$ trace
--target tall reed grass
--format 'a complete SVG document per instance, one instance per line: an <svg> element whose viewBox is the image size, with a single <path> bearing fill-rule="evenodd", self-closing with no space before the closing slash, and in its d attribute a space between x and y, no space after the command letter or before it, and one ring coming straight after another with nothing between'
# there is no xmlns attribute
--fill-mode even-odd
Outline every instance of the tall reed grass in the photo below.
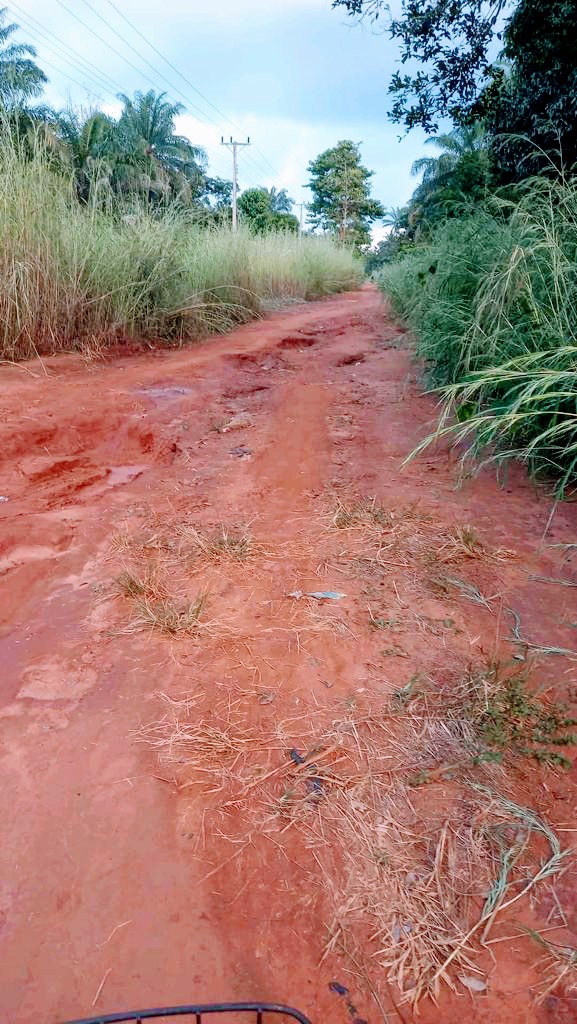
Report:
<svg viewBox="0 0 577 1024"><path fill-rule="evenodd" d="M326 239L281 233L258 237L241 228L234 236L227 227L201 228L177 207L160 212L132 203L130 217L96 205L80 206L71 181L55 170L49 154L39 146L32 156L22 154L6 137L0 141L0 358L13 360L50 352L111 343L128 334L172 343L224 331L259 314L270 305L288 300L309 299L356 286L362 279L362 269L350 252Z"/></svg>
<svg viewBox="0 0 577 1024"><path fill-rule="evenodd" d="M438 389L443 407L437 432L422 443L421 448L441 435L468 443L467 456L498 462L514 457L524 460L533 472L544 470L557 478L559 494L577 478L577 181L527 181L516 202L493 199L466 219L445 222L434 234L430 243L417 249L384 270L380 282L396 313L405 318L416 334L419 354L426 360L430 379Z"/></svg>

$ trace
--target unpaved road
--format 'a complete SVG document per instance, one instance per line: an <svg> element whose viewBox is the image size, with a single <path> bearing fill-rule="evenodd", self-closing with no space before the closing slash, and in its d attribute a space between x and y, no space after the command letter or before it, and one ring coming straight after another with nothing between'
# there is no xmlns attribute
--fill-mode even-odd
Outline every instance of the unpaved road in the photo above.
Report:
<svg viewBox="0 0 577 1024"><path fill-rule="evenodd" d="M1 504L1 737L0 1000L2 1021L37 1024L123 1008L204 1000L265 998L297 1005L317 1024L383 1021L362 976L335 953L320 961L327 935L327 900L295 854L247 849L237 858L230 840L213 832L200 799L178 789L134 733L163 714L158 690L172 698L201 692L217 701L251 699L265 714L294 719L311 702L324 712L370 687L390 691L420 672L437 673L511 653L511 621L497 609L515 607L526 638L568 649L577 648L575 589L530 578L573 578L561 544L576 542L577 513L571 504L556 508L515 469L502 489L488 472L459 486L457 461L444 449L432 449L401 471L401 461L434 422L434 402L419 391L418 374L400 328L390 321L375 289L368 289L295 308L185 351L140 353L87 364L72 356L0 370ZM471 523L487 550L508 550L501 560L479 557L451 569L500 602L492 614L456 591L442 593L393 553L379 577L347 568L345 543L330 527L330 508L372 496L401 523L417 509L443 534ZM538 1007L534 999L539 951L506 920L482 966L491 979L486 993L443 993L439 1006L423 1003L421 1021L566 1022L577 1020L577 1001L559 992ZM123 570L143 575L167 553L168 575L193 595L206 590L209 631L199 637L163 634L150 626L140 627L114 581ZM259 547L247 563L206 562L185 571L169 543L185 526L208 531L218 524L247 524ZM575 769L560 775L530 766L520 776L526 801L558 829L564 847L575 840ZM575 942L577 902L569 873L554 888L568 927L560 930L551 898L533 901L531 922L555 928L554 941ZM566 657L541 657L537 675L559 700L576 703L576 661ZM330 607L285 597L290 592L331 589L347 595ZM402 619L389 648L369 615ZM349 987L357 1015L328 985L337 978ZM241 837L243 808L221 809L236 819L229 831ZM443 785L428 786L426 800L442 802ZM387 1020L401 1019L384 996ZM271 752L271 771L283 754Z"/></svg>

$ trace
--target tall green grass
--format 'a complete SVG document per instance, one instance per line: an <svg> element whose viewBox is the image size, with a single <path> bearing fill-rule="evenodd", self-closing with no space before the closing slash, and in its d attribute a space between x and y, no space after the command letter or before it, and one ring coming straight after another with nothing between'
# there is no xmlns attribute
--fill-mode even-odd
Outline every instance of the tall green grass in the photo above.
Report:
<svg viewBox="0 0 577 1024"><path fill-rule="evenodd" d="M484 462L519 458L527 463L531 471L545 471L558 479L559 494L577 477L577 182L534 180L527 183L516 202L495 199L465 219L449 221L435 231L431 241L384 270L380 282L395 311L407 321L416 335L419 354L425 359L431 381L439 390L442 408L438 429L422 446L443 435L468 444L466 455Z"/></svg>
<svg viewBox="0 0 577 1024"><path fill-rule="evenodd" d="M0 142L0 359L22 359L31 355L110 343L128 334L172 343L228 330L282 301L313 298L358 285L362 279L362 269L350 252L326 239L281 233L258 237L241 228L234 236L227 227L208 229L196 226L190 216L175 207L161 213L133 202L129 216L98 205L80 206L71 181L55 170L49 155L40 146L31 158L5 139Z"/></svg>

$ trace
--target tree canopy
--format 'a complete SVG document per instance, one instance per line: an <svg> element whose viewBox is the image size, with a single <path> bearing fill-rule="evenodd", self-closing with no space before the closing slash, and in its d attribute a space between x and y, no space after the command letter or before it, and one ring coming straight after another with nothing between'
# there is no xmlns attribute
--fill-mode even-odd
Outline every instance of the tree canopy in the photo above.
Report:
<svg viewBox="0 0 577 1024"><path fill-rule="evenodd" d="M437 131L441 119L448 116L457 124L468 118L471 107L488 81L490 62L488 58L489 47L496 34L500 16L510 6L511 0L403 0L399 17L390 17L390 4L384 0L333 0L332 7L344 7L350 16L375 20L389 15L388 28L391 38L399 42L401 64L409 69L394 72L388 88L393 100L390 116L394 122L404 125L407 130L420 125L428 134Z"/></svg>
<svg viewBox="0 0 577 1024"><path fill-rule="evenodd" d="M8 8L0 8L0 103L7 111L16 108L39 96L48 80L46 75L37 65L33 59L36 55L36 49L29 44L12 42L12 37L19 26L13 23L6 23Z"/></svg>
<svg viewBox="0 0 577 1024"><path fill-rule="evenodd" d="M309 222L316 228L336 234L340 241L363 245L370 244L370 226L372 222L383 217L385 212L381 203L370 195L370 179L374 173L361 164L360 145L348 140L342 140L334 147L326 150L308 165L310 176L309 186L313 195L313 200L308 206Z"/></svg>
<svg viewBox="0 0 577 1024"><path fill-rule="evenodd" d="M520 0L505 29L503 58L508 62L504 69L495 69L493 86L485 91L480 104L490 134L494 140L493 148L504 181L516 180L537 173L550 173L561 167L570 172L577 164L577 49L575 45L575 30L577 26L577 0Z"/></svg>
<svg viewBox="0 0 577 1024"><path fill-rule="evenodd" d="M514 181L536 173L551 173L563 166L566 171L577 165L577 49L573 43L577 18L577 0L401 0L401 13L393 18L387 0L333 0L333 7L342 7L353 17L375 21L386 16L390 37L398 41L401 70L394 71L389 84L390 118L408 130L418 125L431 135L437 131L442 118L450 118L457 127L484 120L488 146L502 182Z"/></svg>
<svg viewBox="0 0 577 1024"><path fill-rule="evenodd" d="M273 187L269 190L265 188L253 188L245 190L241 195L238 201L238 208L241 216L255 233L263 234L273 230L284 229L295 232L299 230L299 219L291 213L293 202L288 196L285 189L278 191Z"/></svg>

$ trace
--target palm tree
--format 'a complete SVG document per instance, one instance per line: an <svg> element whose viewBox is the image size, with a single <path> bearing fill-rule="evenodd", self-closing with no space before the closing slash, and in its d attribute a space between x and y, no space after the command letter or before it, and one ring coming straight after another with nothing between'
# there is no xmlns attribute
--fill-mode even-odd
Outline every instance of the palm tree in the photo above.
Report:
<svg viewBox="0 0 577 1024"><path fill-rule="evenodd" d="M205 180L207 157L203 148L192 144L188 139L175 133L174 118L185 109L179 104L174 104L167 100L165 93L157 94L152 90L144 94L138 91L132 99L123 94L118 95L125 105L117 125L122 148L128 159L128 165L132 164L137 171L136 175L128 173L125 187L143 189L151 195L173 193L189 201L201 191Z"/></svg>
<svg viewBox="0 0 577 1024"><path fill-rule="evenodd" d="M425 143L436 146L441 152L438 157L423 157L415 161L411 168L411 174L415 176L423 174L422 183L438 182L451 173L459 162L464 157L486 151L486 136L484 126L481 122L476 122L472 125L454 128L450 133L428 138Z"/></svg>
<svg viewBox="0 0 577 1024"><path fill-rule="evenodd" d="M87 203L95 185L111 184L113 175L122 158L117 136L116 123L101 111L93 111L86 114L72 110L68 110L58 115L56 123L56 134L61 144L60 149L63 161L73 168L77 194L80 201Z"/></svg>
<svg viewBox="0 0 577 1024"><path fill-rule="evenodd" d="M39 96L48 80L44 73L31 58L36 56L36 49L28 44L10 42L11 38L20 26L14 23L6 24L7 8L0 8L0 104L8 110L23 106L29 100Z"/></svg>
<svg viewBox="0 0 577 1024"><path fill-rule="evenodd" d="M418 234L428 231L432 225L449 216L456 216L473 203L478 203L483 199L491 185L492 177L492 159L488 148L483 123L477 122L470 126L458 127L449 133L428 139L427 143L434 145L441 151L438 157L424 157L414 162L411 171L413 175L422 174L422 180L416 189L410 203L409 222Z"/></svg>
<svg viewBox="0 0 577 1024"><path fill-rule="evenodd" d="M398 233L408 228L409 224L409 211L408 207L392 207L385 210L385 214L382 220L383 225L391 227L393 233Z"/></svg>
<svg viewBox="0 0 577 1024"><path fill-rule="evenodd" d="M271 212L275 213L291 213L294 202L288 195L286 188L278 190L274 186L267 190L263 190L268 192Z"/></svg>

